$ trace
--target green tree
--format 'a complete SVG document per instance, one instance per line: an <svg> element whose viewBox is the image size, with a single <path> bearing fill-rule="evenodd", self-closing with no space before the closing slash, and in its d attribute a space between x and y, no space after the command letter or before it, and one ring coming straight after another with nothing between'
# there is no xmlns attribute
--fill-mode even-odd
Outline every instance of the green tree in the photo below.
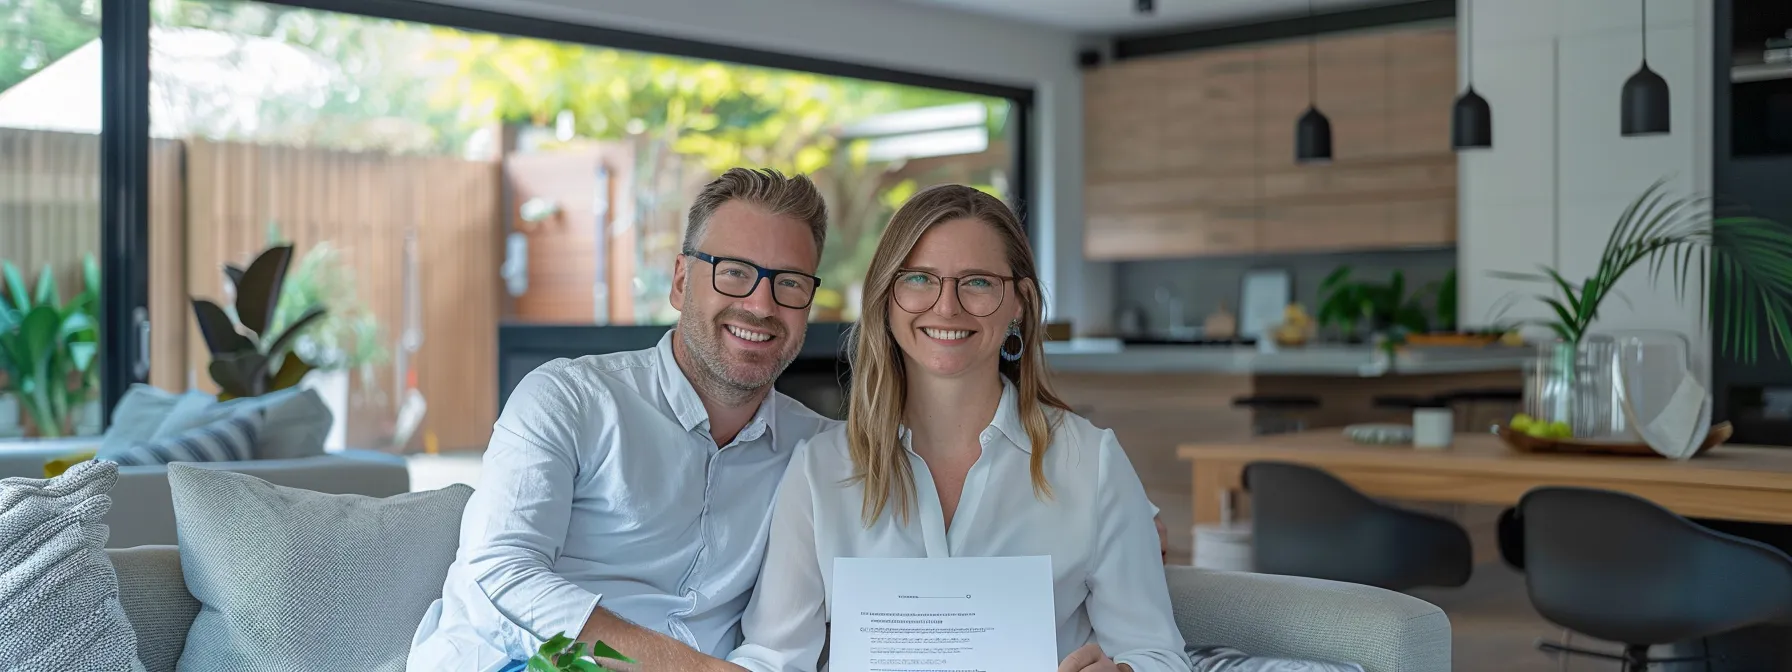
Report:
<svg viewBox="0 0 1792 672"><path fill-rule="evenodd" d="M100 33L98 0L14 0L0 5L0 91L9 89L37 72L98 37Z"/></svg>

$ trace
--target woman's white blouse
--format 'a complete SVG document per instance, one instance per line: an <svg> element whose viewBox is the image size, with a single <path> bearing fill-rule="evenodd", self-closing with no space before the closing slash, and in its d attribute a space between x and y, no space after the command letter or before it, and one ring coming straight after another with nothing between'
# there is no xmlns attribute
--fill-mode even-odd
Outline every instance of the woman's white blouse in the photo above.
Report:
<svg viewBox="0 0 1792 672"><path fill-rule="evenodd" d="M985 557L1050 555L1052 567L1058 659L1092 641L1117 663L1128 663L1135 672L1188 672L1191 667L1172 613L1152 507L1137 475L1110 430L1099 429L1075 414L1065 412L1046 453L1044 471L1052 490L1049 499L1036 498L1030 475L1030 441L1018 417L1015 387L1004 378L1004 392L995 417L981 435L982 455L968 473L951 528L946 530L937 492L925 462L912 450L906 428L901 434L915 478L918 508L903 526L889 509L867 529L861 521L863 486L846 482L853 474L843 426L831 429L798 446L777 494L763 570L742 621L743 644L730 655L730 661L756 672L814 672L826 638L835 557Z"/></svg>

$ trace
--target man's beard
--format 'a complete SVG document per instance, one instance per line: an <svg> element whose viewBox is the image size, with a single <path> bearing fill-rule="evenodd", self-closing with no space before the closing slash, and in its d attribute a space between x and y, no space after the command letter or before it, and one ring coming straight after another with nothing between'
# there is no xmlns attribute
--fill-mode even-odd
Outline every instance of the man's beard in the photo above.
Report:
<svg viewBox="0 0 1792 672"><path fill-rule="evenodd" d="M737 308L728 308L704 323L691 312L683 312L678 329L697 369L693 384L708 396L724 403L740 402L774 383L779 375L793 362L799 350L800 341L791 341L782 323L768 318L760 318ZM730 320L740 325L770 334L781 347L777 354L743 356L724 345L723 323Z"/></svg>

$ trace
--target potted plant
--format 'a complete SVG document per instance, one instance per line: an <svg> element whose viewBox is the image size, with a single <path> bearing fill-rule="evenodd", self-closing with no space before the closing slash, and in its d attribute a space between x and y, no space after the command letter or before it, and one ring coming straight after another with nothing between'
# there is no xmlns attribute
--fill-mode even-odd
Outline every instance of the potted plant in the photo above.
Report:
<svg viewBox="0 0 1792 672"><path fill-rule="evenodd" d="M1386 284L1352 280L1350 266L1341 266L1323 280L1319 289L1321 297L1317 317L1320 326L1340 326L1347 342L1358 343L1365 339L1358 331L1359 326L1367 327L1368 335L1399 335L1403 333L1424 333L1428 328L1428 321L1421 303L1421 292L1407 295L1404 273L1395 270Z"/></svg>
<svg viewBox="0 0 1792 672"><path fill-rule="evenodd" d="M1578 284L1554 269L1544 265L1538 273L1493 272L1495 277L1541 283L1555 292L1535 297L1551 309L1553 318L1529 321L1549 328L1558 340L1543 344L1528 374L1526 409L1544 421L1567 421L1577 438L1598 437L1610 434L1612 372L1608 359L1588 344L1588 334L1619 281L1634 269L1646 263L1651 278L1658 281L1663 273L1671 274L1677 296L1684 300L1689 279L1706 279L1706 294L1699 299L1701 323L1715 303L1721 350L1752 363L1758 355L1763 325L1775 354L1784 356L1792 342L1792 232L1784 225L1756 216L1711 216L1704 200L1669 197L1658 180L1624 210L1608 239L1593 273Z"/></svg>
<svg viewBox="0 0 1792 672"><path fill-rule="evenodd" d="M342 261L339 251L326 241L315 245L303 255L286 276L272 324L277 332L302 319L311 307L321 308L328 312L296 338L291 349L314 367L300 383L315 390L338 420L325 440L326 449L336 450L345 447L351 372L360 373L363 390L379 390L373 370L388 357L378 322L359 300L353 275ZM277 237L277 232L271 231L269 237Z"/></svg>
<svg viewBox="0 0 1792 672"><path fill-rule="evenodd" d="M304 357L291 351L298 337L327 314L322 307L311 306L285 326L275 326L274 317L280 305L282 288L292 253L290 244L266 249L245 269L227 265L224 272L235 290L234 310L228 311L210 300L193 299L192 303L201 334L213 359L208 366L208 373L219 388L218 401L262 395L296 386L313 367Z"/></svg>
<svg viewBox="0 0 1792 672"><path fill-rule="evenodd" d="M598 640L587 651L585 643L574 641L563 632L545 641L541 648L528 660L526 668L528 672L599 672L604 669L597 659L607 659L629 664L638 663Z"/></svg>
<svg viewBox="0 0 1792 672"><path fill-rule="evenodd" d="M93 401L97 385L99 269L91 254L83 261L83 289L64 305L50 265L43 266L35 287L27 285L17 267L9 261L0 265L0 279L6 286L0 294L0 370L5 372L6 392L23 407L32 434L46 438L66 437L79 424L75 421Z"/></svg>

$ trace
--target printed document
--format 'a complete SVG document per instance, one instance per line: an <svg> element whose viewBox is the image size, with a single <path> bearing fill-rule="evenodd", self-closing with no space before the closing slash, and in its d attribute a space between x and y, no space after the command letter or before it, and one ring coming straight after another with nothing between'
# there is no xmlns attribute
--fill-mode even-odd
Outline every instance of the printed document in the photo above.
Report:
<svg viewBox="0 0 1792 672"><path fill-rule="evenodd" d="M830 672L1054 672L1058 664L1051 562L1049 556L971 558L836 558L831 608Z"/></svg>

